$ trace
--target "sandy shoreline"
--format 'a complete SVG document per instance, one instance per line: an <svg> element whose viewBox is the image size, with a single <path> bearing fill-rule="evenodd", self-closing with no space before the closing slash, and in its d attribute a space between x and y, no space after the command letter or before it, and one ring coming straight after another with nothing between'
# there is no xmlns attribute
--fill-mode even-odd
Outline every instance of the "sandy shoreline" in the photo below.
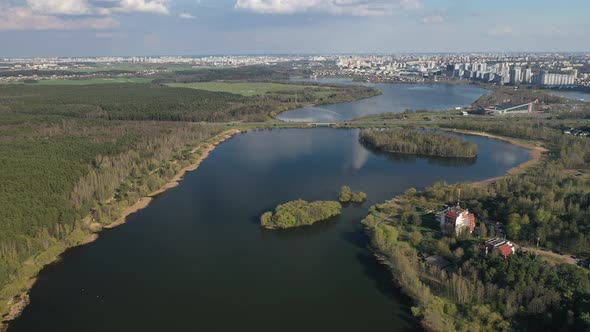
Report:
<svg viewBox="0 0 590 332"><path fill-rule="evenodd" d="M508 175L515 175L523 173L528 168L538 164L543 158L544 154L548 152L548 149L517 139L494 135L489 133L465 130L440 128L443 130L463 134L479 136L491 138L507 142L520 147L528 149L531 159L508 170L505 175L484 180L475 182L472 183L477 186L484 186Z"/></svg>
<svg viewBox="0 0 590 332"><path fill-rule="evenodd" d="M101 229L112 229L125 223L128 216L145 208L150 204L154 197L172 188L178 186L184 175L188 172L196 170L200 165L218 145L242 131L235 129L223 132L212 138L212 142L208 143L203 143L192 150L193 154L202 149L200 156L194 163L183 168L169 181L159 189L140 199L134 204L125 209L117 219L110 223L101 227ZM36 277L29 279L29 284L27 289L10 300L8 312L2 318L0 322L0 331L4 331L8 328L7 323L16 318L20 315L29 302L29 292L36 281ZM84 240L73 247L84 245L93 242L99 238L99 231L96 233L89 234ZM46 265L52 264L59 260L61 256L57 256L56 260ZM88 216L84 220L90 220Z"/></svg>

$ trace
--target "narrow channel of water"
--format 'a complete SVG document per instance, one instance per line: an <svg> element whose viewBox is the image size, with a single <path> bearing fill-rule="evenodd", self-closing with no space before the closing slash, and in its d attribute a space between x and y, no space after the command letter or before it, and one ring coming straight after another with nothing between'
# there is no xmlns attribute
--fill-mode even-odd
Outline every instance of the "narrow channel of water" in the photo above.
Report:
<svg viewBox="0 0 590 332"><path fill-rule="evenodd" d="M214 150L197 171L187 174L180 185L157 197L150 206L129 217L127 224L104 232L96 242L68 251L60 262L44 269L31 292L31 303L19 318L10 325L10 331L273 331L325 330L330 331L413 331L419 328L411 317L408 305L392 285L388 272L378 264L366 249L367 241L360 223L370 205L390 198L411 187L421 188L437 181L454 182L485 179L501 175L510 168L529 159L528 150L500 141L482 137L464 136L479 145L479 157L473 162L457 159L434 159L373 153L358 143L358 130L318 128L256 131L237 135ZM263 231L258 224L259 214L291 199L324 200L336 199L339 187L344 184L367 193L370 200L361 207L347 207L342 216L315 226L285 231Z"/></svg>

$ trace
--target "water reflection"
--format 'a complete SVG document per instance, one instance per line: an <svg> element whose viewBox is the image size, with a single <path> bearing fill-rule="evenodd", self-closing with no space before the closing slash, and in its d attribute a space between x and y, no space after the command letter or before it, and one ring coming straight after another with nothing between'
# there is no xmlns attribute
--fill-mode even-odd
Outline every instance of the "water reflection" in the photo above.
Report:
<svg viewBox="0 0 590 332"><path fill-rule="evenodd" d="M415 163L419 160L426 160L428 164L449 167L463 167L475 165L477 162L477 157L471 158L442 157L432 156L426 156L411 154L384 152L365 142L360 142L365 149L376 155L385 156L386 159L399 163L411 164Z"/></svg>
<svg viewBox="0 0 590 332"><path fill-rule="evenodd" d="M42 271L39 281L31 291L31 303L11 327L11 332L26 331L95 332L192 330L196 320L202 331L256 330L262 332L309 330L311 321L314 330L360 331L371 330L417 331L418 326L413 320L408 302L393 288L389 273L366 250L368 242L360 223L370 205L389 199L411 187L422 188L438 181L456 182L485 179L501 175L514 164L506 164L512 157L498 162L495 156L520 150L515 164L528 160L527 151L504 142L472 136L462 136L479 145L480 157L472 164L457 163L450 167L441 167L440 160L374 153L358 142L358 130L321 128L315 129L282 129L248 132L225 142L213 151L196 172L188 173L179 186L157 197L149 207L130 216L128 223L102 234L98 241L65 254L60 262ZM259 216L277 205L294 199L317 200L335 200L343 183L368 194L368 201L362 206L346 206L340 216L313 226L284 231L263 231L258 224Z"/></svg>

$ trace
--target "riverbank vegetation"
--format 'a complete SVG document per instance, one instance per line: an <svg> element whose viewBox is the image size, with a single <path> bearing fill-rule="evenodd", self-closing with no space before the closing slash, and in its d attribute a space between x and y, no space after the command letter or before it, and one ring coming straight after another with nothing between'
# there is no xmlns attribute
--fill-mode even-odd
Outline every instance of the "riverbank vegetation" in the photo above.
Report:
<svg viewBox="0 0 590 332"><path fill-rule="evenodd" d="M350 203L359 204L365 202L367 198L367 194L363 192L353 192L349 186L342 186L342 187L339 193L339 199L340 203Z"/></svg>
<svg viewBox="0 0 590 332"><path fill-rule="evenodd" d="M545 262L540 256L520 251L506 259L496 253L487 254L478 247L485 239L495 236L493 228L487 230L482 222L477 229L478 238L467 233L457 237L447 237L440 230L434 214L456 198L459 191L479 220L483 220L485 214L475 197L487 194L487 189L469 185L454 185L438 184L419 193L412 189L390 201L372 207L369 215L362 221L371 239L371 246L382 262L388 266L404 292L415 301L411 312L418 317L426 330L437 331L498 331L547 329L552 330L587 330L590 326L590 285L589 274L579 267L567 264L552 265ZM428 255L435 259L429 260Z"/></svg>
<svg viewBox="0 0 590 332"><path fill-rule="evenodd" d="M590 294L587 265L590 254L590 180L585 174L590 170L590 145L587 138L563 134L560 128L574 123L557 113L552 118L508 117L454 117L448 112L439 112L428 116L428 121L442 128L500 135L517 144L532 147L542 145L548 149L541 163L484 183L455 185L437 184L422 191L410 190L391 201L372 207L370 215L363 221L372 239L372 247L383 262L388 265L400 286L415 302L414 313L427 329L436 331L467 330L493 331L535 329L562 330L590 330ZM441 233L434 214L457 199L460 191L462 204L475 214L478 221L489 220L487 224L479 223L473 236L446 237ZM493 254L487 255L478 248L484 239L495 237L498 232L524 249L505 259ZM402 125L414 125L425 114L407 114L402 116L413 120ZM447 263L438 266L425 259L428 255L442 258ZM588 122L575 120L579 127ZM560 260L562 253L570 254Z"/></svg>
<svg viewBox="0 0 590 332"><path fill-rule="evenodd" d="M274 213L270 211L263 214L260 219L261 226L268 229L274 229L279 228L283 229L302 226L311 225L317 222L329 219L340 214L342 207L339 202L333 201L323 201L309 202L302 200L296 200L276 206Z"/></svg>
<svg viewBox="0 0 590 332"><path fill-rule="evenodd" d="M472 158L477 156L477 145L462 138L454 135L424 130L420 131L413 129L398 129L376 130L365 129L360 132L360 141L385 152L393 153L414 154L430 156Z"/></svg>
<svg viewBox="0 0 590 332"><path fill-rule="evenodd" d="M193 148L214 143L223 130L223 126L172 122L142 122L87 120L2 113L0 119L4 125L0 127L0 180L2 187L0 194L0 252L0 312L4 314L11 299L28 288L37 272L67 248L84 242L92 234L119 217L124 210L151 192L157 190L183 168L193 163L200 157L202 150Z"/></svg>
<svg viewBox="0 0 590 332"><path fill-rule="evenodd" d="M196 163L216 144L235 131L233 125L200 122L233 121L268 121L273 112L302 105L346 100L376 93L374 89L339 87L304 87L297 92L275 90L254 96L169 87L157 84L133 83L62 86L58 85L0 85L0 194L0 265L0 312L3 321L19 314L15 302L26 300L26 294L39 270L56 259L67 248L92 240L95 233L116 220L143 197L161 188L183 169ZM11 306L13 312L5 316Z"/></svg>

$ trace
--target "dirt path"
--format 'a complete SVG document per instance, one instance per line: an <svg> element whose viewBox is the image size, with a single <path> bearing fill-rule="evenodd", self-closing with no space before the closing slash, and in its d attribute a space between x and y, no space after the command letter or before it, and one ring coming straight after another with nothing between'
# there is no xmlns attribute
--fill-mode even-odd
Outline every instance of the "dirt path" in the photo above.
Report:
<svg viewBox="0 0 590 332"><path fill-rule="evenodd" d="M568 255L562 255L549 251L536 248L526 247L521 246L521 249L526 252L530 252L544 256L549 259L548 260L548 261L552 259L555 260L553 263L565 263L575 265L577 264L577 261L572 257Z"/></svg>

